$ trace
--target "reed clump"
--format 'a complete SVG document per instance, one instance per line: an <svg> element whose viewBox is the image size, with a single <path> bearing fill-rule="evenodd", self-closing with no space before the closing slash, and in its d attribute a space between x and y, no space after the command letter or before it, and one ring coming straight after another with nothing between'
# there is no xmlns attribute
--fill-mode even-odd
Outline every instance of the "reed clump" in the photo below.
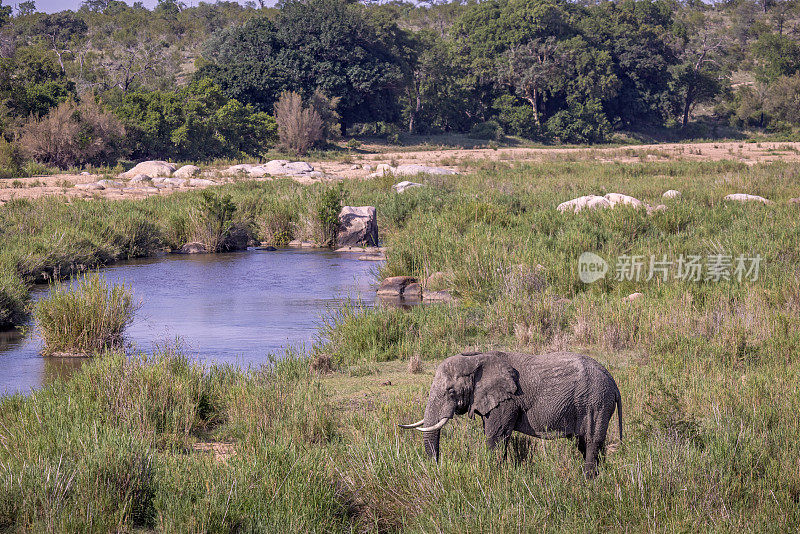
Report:
<svg viewBox="0 0 800 534"><path fill-rule="evenodd" d="M122 347L124 329L132 323L137 306L130 288L124 285L110 284L98 274L80 276L74 284L61 284L53 286L48 296L36 304L34 315L39 334L44 342L43 353L47 355L64 355L87 356Z"/></svg>

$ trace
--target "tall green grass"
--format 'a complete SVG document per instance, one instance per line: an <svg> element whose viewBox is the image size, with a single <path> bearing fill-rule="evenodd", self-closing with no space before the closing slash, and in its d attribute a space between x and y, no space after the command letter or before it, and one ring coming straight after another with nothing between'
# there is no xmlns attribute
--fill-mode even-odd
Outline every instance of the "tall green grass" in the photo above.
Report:
<svg viewBox="0 0 800 534"><path fill-rule="evenodd" d="M91 355L122 347L124 330L132 322L138 305L134 300L132 292L127 286L115 284L111 285L99 274L79 276L75 284L60 284L53 287L47 296L37 302L34 313L37 329L44 343L43 354Z"/></svg>

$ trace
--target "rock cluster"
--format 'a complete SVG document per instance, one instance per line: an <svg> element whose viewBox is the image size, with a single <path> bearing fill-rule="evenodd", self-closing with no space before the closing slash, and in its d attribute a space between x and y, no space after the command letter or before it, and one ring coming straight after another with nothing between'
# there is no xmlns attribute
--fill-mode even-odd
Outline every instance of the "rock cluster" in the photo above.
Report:
<svg viewBox="0 0 800 534"><path fill-rule="evenodd" d="M240 164L229 167L225 172L228 174L244 174L256 178L268 176L303 176L313 178L320 178L324 176L323 172L314 170L313 166L306 162L301 161L291 162L287 160L272 160L263 164Z"/></svg>
<svg viewBox="0 0 800 534"><path fill-rule="evenodd" d="M170 176L176 169L176 165L165 161L145 161L138 164L128 171L121 173L118 178L127 180L139 174L143 174L151 177L164 176Z"/></svg>
<svg viewBox="0 0 800 534"><path fill-rule="evenodd" d="M676 190L668 190L662 194L662 197L668 199L672 199L679 198L682 196L680 192Z"/></svg>
<svg viewBox="0 0 800 534"><path fill-rule="evenodd" d="M613 208L618 205L627 205L636 209L645 208L648 213L665 210L666 206L662 204L655 206L651 206L631 196L618 193L609 193L604 196L590 195L579 197L562 203L557 206L557 210L562 213L568 211L577 213L585 209L592 209Z"/></svg>

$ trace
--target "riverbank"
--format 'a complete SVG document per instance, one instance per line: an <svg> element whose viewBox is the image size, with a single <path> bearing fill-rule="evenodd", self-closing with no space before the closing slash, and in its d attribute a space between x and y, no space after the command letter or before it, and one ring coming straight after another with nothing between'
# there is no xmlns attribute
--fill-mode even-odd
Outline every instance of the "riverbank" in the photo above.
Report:
<svg viewBox="0 0 800 534"><path fill-rule="evenodd" d="M347 204L376 206L388 261L380 274L431 278L459 299L456 303L399 309L344 307L328 318L320 333L325 340L309 354L283 360L272 369L249 373L221 367L204 374L175 354L128 360L118 356L96 359L68 382L57 382L25 398L11 396L0 401L0 523L33 530L134 529L293 531L458 531L735 530L793 531L800 527L800 448L795 437L800 433L800 264L798 210L800 167L797 163L681 162L519 164L485 161L469 163L463 175L419 177L425 186L394 194L391 177L342 184ZM596 481L584 481L578 451L566 440L544 442L520 437L511 461L500 466L485 450L480 423L462 417L444 429L440 465L424 459L418 434L394 426L421 418L434 366L440 359L462 350L498 348L534 352L565 349L588 353L608 367L624 399L625 441L612 430L610 451ZM243 212L248 201L289 202L312 192L289 182L223 186ZM628 207L564 214L555 209L560 203L584 194L626 193L662 211ZM588 251L609 264L607 274L590 283L581 282L577 259ZM162 226L175 206L189 205L192 195L179 193L172 204L140 212L153 198L129 208ZM758 194L772 203L725 201L732 193ZM697 256L702 268L697 280L686 274L686 261ZM661 198L666 190L680 190L680 198ZM309 368L323 369L328 361L335 370L321 375ZM625 267L634 257L642 257L639 269ZM737 274L739 257L747 269Z"/></svg>

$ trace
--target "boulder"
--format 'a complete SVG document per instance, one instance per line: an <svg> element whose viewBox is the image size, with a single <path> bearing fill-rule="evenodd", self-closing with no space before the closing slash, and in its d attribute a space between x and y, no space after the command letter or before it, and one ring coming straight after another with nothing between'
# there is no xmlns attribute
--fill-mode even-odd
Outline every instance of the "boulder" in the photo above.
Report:
<svg viewBox="0 0 800 534"><path fill-rule="evenodd" d="M97 184L101 185L105 188L109 188L122 189L125 185L122 183L114 180L106 179L102 179L97 182Z"/></svg>
<svg viewBox="0 0 800 534"><path fill-rule="evenodd" d="M422 187L423 184L407 181L402 181L392 186L393 190L397 192L397 193L401 193L410 188L417 187Z"/></svg>
<svg viewBox="0 0 800 534"><path fill-rule="evenodd" d="M729 194L724 197L725 200L743 202L760 202L764 204L769 204L772 202L767 199L763 197L755 195L745 194L740 193L738 194Z"/></svg>
<svg viewBox="0 0 800 534"><path fill-rule="evenodd" d="M365 254L358 257L357 259L361 261L381 261L386 260L386 255L379 253L373 253L371 254Z"/></svg>
<svg viewBox="0 0 800 534"><path fill-rule="evenodd" d="M175 171L176 167L174 164L163 161L157 161L145 161L138 164L128 171L120 174L119 177L124 179L128 179L140 174L145 174L152 177L159 176L170 176Z"/></svg>
<svg viewBox="0 0 800 534"><path fill-rule="evenodd" d="M98 183L78 183L74 185L75 190L76 189L90 191L100 190L104 190L105 188L104 186Z"/></svg>
<svg viewBox="0 0 800 534"><path fill-rule="evenodd" d="M313 172L315 168L306 162L300 161L287 163L283 165L284 170L290 173L296 173L300 174Z"/></svg>
<svg viewBox="0 0 800 534"><path fill-rule="evenodd" d="M179 178L190 178L199 174L201 171L200 167L193 165L184 165L178 169L174 172L173 176Z"/></svg>
<svg viewBox="0 0 800 534"><path fill-rule="evenodd" d="M189 178L187 184L190 187L203 187L215 185L218 183L214 181L207 179L193 178Z"/></svg>
<svg viewBox="0 0 800 534"><path fill-rule="evenodd" d="M406 285L403 292L402 296L405 298L411 298L422 299L422 286L418 282L414 282Z"/></svg>
<svg viewBox="0 0 800 534"><path fill-rule="evenodd" d="M557 210L561 212L569 211L577 213L584 209L614 208L618 205L625 205L630 206L636 209L644 208L650 213L666 209L666 205L660 205L655 208L631 196L618 193L609 193L604 196L590 195L579 197L562 203L557 206Z"/></svg>
<svg viewBox="0 0 800 534"><path fill-rule="evenodd" d="M336 242L341 246L355 246L359 245L378 246L378 232L376 208L372 206L364 206L358 207L348 206L344 206L341 210L338 217L339 223Z"/></svg>
<svg viewBox="0 0 800 534"><path fill-rule="evenodd" d="M603 197L610 203L610 207L614 207L618 204L628 205L633 207L637 209L643 207L644 203L637 199L631 196L618 193L609 193Z"/></svg>
<svg viewBox="0 0 800 534"><path fill-rule="evenodd" d="M636 292L629 295L622 300L632 301L640 299L644 297L643 293L637 292Z"/></svg>
<svg viewBox="0 0 800 534"><path fill-rule="evenodd" d="M680 192L676 190L668 190L662 194L662 197L668 199L672 199L679 198L682 196Z"/></svg>
<svg viewBox="0 0 800 534"><path fill-rule="evenodd" d="M176 252L182 254L199 254L208 252L206 245L202 243L198 242L191 242L185 244Z"/></svg>
<svg viewBox="0 0 800 534"><path fill-rule="evenodd" d="M335 250L335 252L348 252L353 253L357 252L362 253L367 251L367 249L363 247L359 247L348 246L344 247L340 247Z"/></svg>
<svg viewBox="0 0 800 534"><path fill-rule="evenodd" d="M129 179L129 184L148 184L152 183L153 179L149 176L145 174L138 174Z"/></svg>
<svg viewBox="0 0 800 534"><path fill-rule="evenodd" d="M651 214L655 212L666 211L667 207L667 206L663 204L658 205L654 207L650 206L647 206L647 214Z"/></svg>
<svg viewBox="0 0 800 534"><path fill-rule="evenodd" d="M419 286L417 279L409 276L394 276L386 278L382 281L377 291L377 296L400 297L404 296L407 287L413 285L412 290L417 292Z"/></svg>
<svg viewBox="0 0 800 534"><path fill-rule="evenodd" d="M560 212L570 211L577 213L584 209L593 209L611 207L611 205L603 196L587 195L570 200L562 203L557 206L557 210Z"/></svg>
<svg viewBox="0 0 800 534"><path fill-rule="evenodd" d="M177 187L180 187L185 185L188 181L187 179L177 178L166 178L162 183Z"/></svg>

